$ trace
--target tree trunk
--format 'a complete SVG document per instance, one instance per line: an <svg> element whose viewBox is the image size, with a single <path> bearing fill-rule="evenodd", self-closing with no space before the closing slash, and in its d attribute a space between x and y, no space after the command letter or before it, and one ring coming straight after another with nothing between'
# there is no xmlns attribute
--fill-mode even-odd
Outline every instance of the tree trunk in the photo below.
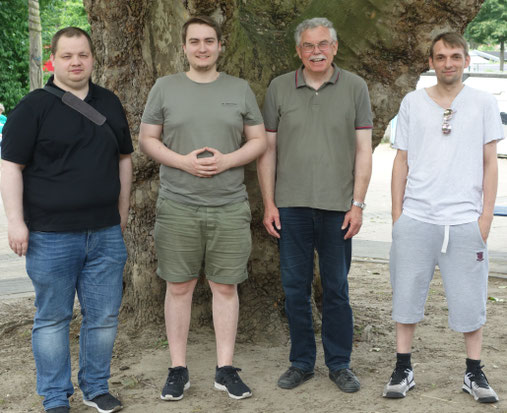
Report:
<svg viewBox="0 0 507 413"><path fill-rule="evenodd" d="M42 45L41 28L39 8L39 0L28 0L29 20L29 33L30 55L29 69L30 87L30 91L42 87L43 80L42 65Z"/></svg>
<svg viewBox="0 0 507 413"><path fill-rule="evenodd" d="M83 0L89 16L98 59L95 80L118 94L125 106L135 142L138 134L140 120L149 90L158 77L183 70L185 66L181 45L180 32L182 24L190 15L205 14L213 16L222 24L224 31L224 49L218 70L247 79L261 104L270 79L295 68L300 64L295 56L293 34L295 26L305 18L324 15L334 22L339 38L337 64L362 76L368 83L374 115L374 145L378 144L390 119L396 114L402 97L415 87L420 73L428 69L428 49L431 39L437 32L450 29L462 32L478 11L483 0L357 0L352 2L347 0L184 0ZM158 185L158 166L137 151L134 155L134 184L131 199L132 206L126 238L129 254L125 275L125 291L122 313L123 319L128 325L138 327L150 322L160 323L163 318L164 283L155 275L156 261L153 244L154 208ZM250 279L239 286L241 304L239 334L246 339L268 338L272 340L285 339L286 329L283 314L284 298L279 279L277 243L267 235L262 225L262 205L254 164L246 167L246 180L253 216L252 228L253 248L249 264ZM211 323L210 293L202 279L194 295L192 326Z"/></svg>

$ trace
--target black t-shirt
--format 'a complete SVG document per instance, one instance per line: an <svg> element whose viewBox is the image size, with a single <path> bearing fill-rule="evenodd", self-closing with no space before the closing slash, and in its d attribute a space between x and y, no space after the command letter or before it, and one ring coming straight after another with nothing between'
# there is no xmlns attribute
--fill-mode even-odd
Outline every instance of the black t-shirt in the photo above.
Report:
<svg viewBox="0 0 507 413"><path fill-rule="evenodd" d="M79 231L102 228L119 224L118 198L120 190L119 169L119 154L130 154L133 150L129 128L123 108L118 98L111 92L90 82L90 87L85 101L105 116L116 137L116 142L105 126L98 126L73 109L66 105L57 97L40 88L26 95L11 112L4 127L1 154L2 159L25 166L23 173L23 196L24 218L30 230L41 231ZM47 85L55 86L51 77Z"/></svg>

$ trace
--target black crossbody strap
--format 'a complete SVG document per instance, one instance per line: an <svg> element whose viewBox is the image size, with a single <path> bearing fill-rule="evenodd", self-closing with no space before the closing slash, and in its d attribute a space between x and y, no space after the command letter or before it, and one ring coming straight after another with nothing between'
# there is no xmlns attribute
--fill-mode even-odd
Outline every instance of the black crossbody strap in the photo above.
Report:
<svg viewBox="0 0 507 413"><path fill-rule="evenodd" d="M99 126L104 126L107 132L112 136L119 152L119 148L116 136L114 132L107 122L107 118L90 105L70 92L65 92L52 86L46 85L43 89L61 99L63 103L70 107L94 123Z"/></svg>
<svg viewBox="0 0 507 413"><path fill-rule="evenodd" d="M64 103L78 112L97 125L102 126L106 121L106 117L103 115L90 105L70 92L64 92L58 89L51 86L46 85L43 89L62 99L63 104Z"/></svg>

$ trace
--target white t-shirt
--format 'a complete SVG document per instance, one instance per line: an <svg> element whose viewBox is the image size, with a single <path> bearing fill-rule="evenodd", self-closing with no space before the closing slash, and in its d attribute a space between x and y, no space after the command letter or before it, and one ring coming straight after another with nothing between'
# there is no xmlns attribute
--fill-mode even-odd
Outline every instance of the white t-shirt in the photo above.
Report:
<svg viewBox="0 0 507 413"><path fill-rule="evenodd" d="M425 89L416 90L406 95L401 104L398 119L394 148L408 151L408 175L403 204L403 213L415 219L425 222L442 225L455 225L476 221L482 212L483 178L483 146L491 141L503 139L503 129L498 106L495 98L488 93L464 86L452 103L451 134L445 135L442 131L444 109L431 99Z"/></svg>

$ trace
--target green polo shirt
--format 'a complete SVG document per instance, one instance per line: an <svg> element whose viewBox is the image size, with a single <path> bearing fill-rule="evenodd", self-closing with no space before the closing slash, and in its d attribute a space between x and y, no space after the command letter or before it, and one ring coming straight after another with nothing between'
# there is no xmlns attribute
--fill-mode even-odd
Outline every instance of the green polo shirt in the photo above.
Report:
<svg viewBox="0 0 507 413"><path fill-rule="evenodd" d="M364 80L355 74L339 68L333 64L334 72L330 79L317 90L306 85L302 67L296 71L279 76L272 81L267 91L263 109L264 122L267 132L277 132L277 161L275 195L275 202L278 207L309 207L320 209L338 211L349 211L353 195L356 142L356 129L372 129L372 116L367 86Z"/></svg>

